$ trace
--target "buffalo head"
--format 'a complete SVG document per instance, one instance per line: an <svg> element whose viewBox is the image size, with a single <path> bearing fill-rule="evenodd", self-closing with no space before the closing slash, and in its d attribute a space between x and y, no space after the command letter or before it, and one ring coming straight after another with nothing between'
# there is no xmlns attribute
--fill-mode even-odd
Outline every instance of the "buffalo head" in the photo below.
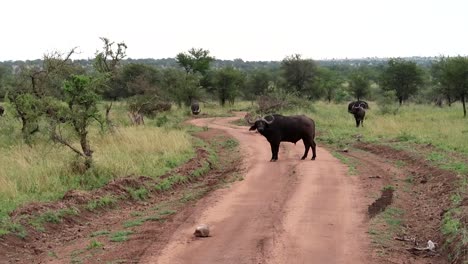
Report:
<svg viewBox="0 0 468 264"><path fill-rule="evenodd" d="M274 116L271 116L271 121L269 121L264 117L257 117L255 121L253 121L249 119L247 121L251 126L249 130L250 131L257 130L260 132L264 131L266 128L274 122Z"/></svg>

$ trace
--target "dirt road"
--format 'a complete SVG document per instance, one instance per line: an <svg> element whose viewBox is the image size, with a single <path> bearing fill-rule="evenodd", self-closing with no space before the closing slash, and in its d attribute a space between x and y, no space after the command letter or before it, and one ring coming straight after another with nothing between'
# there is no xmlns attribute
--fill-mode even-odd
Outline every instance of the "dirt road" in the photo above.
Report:
<svg viewBox="0 0 468 264"><path fill-rule="evenodd" d="M365 224L365 204L360 200L362 196L355 180L347 174L347 167L341 163L326 150L318 147L316 161L300 160L304 148L301 142L296 145L282 142L278 162L269 162L271 155L269 144L260 134L247 131L246 127L239 127L228 123L240 117L224 118L196 119L192 124L225 130L240 142L245 164L238 164L245 167L244 180L235 183L229 188L218 190L199 202L194 214L174 233L170 242L159 254L153 255L150 246L140 263L176 264L201 263L207 264L212 263L306 263L310 264L359 263L371 263ZM198 239L193 237L194 228L202 222L211 226L211 237Z"/></svg>

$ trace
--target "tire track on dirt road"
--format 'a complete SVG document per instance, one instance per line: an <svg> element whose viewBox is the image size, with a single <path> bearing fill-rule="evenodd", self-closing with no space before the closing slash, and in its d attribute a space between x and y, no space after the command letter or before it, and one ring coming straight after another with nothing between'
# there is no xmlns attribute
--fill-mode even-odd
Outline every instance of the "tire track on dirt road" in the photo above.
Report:
<svg viewBox="0 0 468 264"><path fill-rule="evenodd" d="M308 263L316 264L353 263L363 264L371 262L368 239L366 234L365 215L366 207L357 183L357 179L347 176L347 168L323 148L318 148L316 161L299 160L303 153L303 143L295 144L282 143L278 162L269 162L271 155L269 144L261 135L251 132L245 127L233 126L230 122L239 118L240 114L236 117L196 119L191 122L198 126L205 126L225 130L239 141L244 161L245 180L234 183L230 188L217 190L197 203L195 213L174 233L170 241L160 253L153 255L150 247L140 263L176 264L221 263L241 264L246 263ZM193 237L194 227L202 222L210 226L212 237L199 239Z"/></svg>

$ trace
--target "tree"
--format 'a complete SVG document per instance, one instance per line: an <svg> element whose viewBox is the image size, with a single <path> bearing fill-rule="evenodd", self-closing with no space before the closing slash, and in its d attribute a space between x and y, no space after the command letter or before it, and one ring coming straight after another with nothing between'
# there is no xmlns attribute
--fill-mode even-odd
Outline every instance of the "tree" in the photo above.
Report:
<svg viewBox="0 0 468 264"><path fill-rule="evenodd" d="M50 108L49 102L51 101L51 97L59 98L63 96L63 92L58 87L71 73L80 71L72 62L70 58L76 49L71 49L66 55L56 52L45 55L41 65L24 65L14 77L10 80L8 92L8 99L13 106L16 112L16 116L22 120L22 132L24 140L27 144L31 144L31 136L39 131L39 119L43 116L55 111Z"/></svg>
<svg viewBox="0 0 468 264"><path fill-rule="evenodd" d="M318 69L316 81L319 89L323 91L325 95L326 100L330 103L335 97L336 93L336 91L339 87L341 83L341 81L337 73L327 68L320 67Z"/></svg>
<svg viewBox="0 0 468 264"><path fill-rule="evenodd" d="M446 58L442 58L439 62L436 67L439 68L435 71L438 73L435 77L442 89L448 96L452 95L456 97L462 102L464 117L466 117L466 100L468 93L468 57L464 57L458 56L459 57Z"/></svg>
<svg viewBox="0 0 468 264"><path fill-rule="evenodd" d="M102 81L100 83L101 87L97 87L106 98L117 99L117 92L111 87L118 87L118 79L117 81L118 70L120 67L120 63L126 56L127 45L123 42L119 43L112 42L106 38L102 37L100 38L104 43L103 50L96 52L95 58L93 62L93 66L95 70L97 75L101 75L96 78ZM112 133L113 130L113 123L110 119L110 112L112 108L112 102L105 105L105 116L106 122Z"/></svg>
<svg viewBox="0 0 468 264"><path fill-rule="evenodd" d="M209 51L207 50L192 48L186 53L180 53L176 55L176 59L178 64L185 69L186 73L189 74L199 73L203 75L209 70L210 63L216 58L209 56Z"/></svg>
<svg viewBox="0 0 468 264"><path fill-rule="evenodd" d="M251 72L246 76L246 80L244 88L244 97L251 100L255 99L257 95L258 96L266 94L268 90L275 82L275 76L270 70L262 69L258 69Z"/></svg>
<svg viewBox="0 0 468 264"><path fill-rule="evenodd" d="M368 76L364 73L360 71L355 71L349 75L349 88L351 93L358 101L369 95L370 87L370 82Z"/></svg>
<svg viewBox="0 0 468 264"><path fill-rule="evenodd" d="M101 119L98 110L97 104L100 99L96 89L101 86L102 79L93 79L84 75L73 75L70 79L64 82L63 88L65 96L66 108L61 107L57 105L56 112L60 112L60 114L55 116L63 118L55 118L51 119L51 138L56 142L58 142L66 146L85 159L84 165L88 170L92 164L92 158L93 152L88 139L89 127L92 121ZM77 148L61 135L59 127L61 123L65 121L68 124L70 124L73 130L78 137L80 142L81 150Z"/></svg>
<svg viewBox="0 0 468 264"><path fill-rule="evenodd" d="M313 60L309 59L302 59L300 54L296 54L291 56L286 57L281 63L282 75L285 80L286 89L291 92L296 92L309 98L318 97L318 92L313 82L317 74L317 65Z"/></svg>
<svg viewBox="0 0 468 264"><path fill-rule="evenodd" d="M201 98L202 90L200 86L200 74L193 74L187 75L182 71L178 69L170 68L163 71L162 76L162 82L161 86L162 90L162 94L173 100L177 103L179 107L183 104L187 106L191 105L191 100L194 99Z"/></svg>
<svg viewBox="0 0 468 264"><path fill-rule="evenodd" d="M214 77L214 85L213 89L217 92L220 103L223 107L227 101L232 104L234 103L235 99L239 92L239 88L243 85L244 81L244 77L241 72L231 67L227 67L217 71Z"/></svg>
<svg viewBox="0 0 468 264"><path fill-rule="evenodd" d="M380 82L382 89L386 91L394 90L400 105L412 95L416 93L419 87L423 85L424 81L423 76L423 71L417 66L415 62L410 61L406 61L400 58L393 58L388 61L387 67L383 71L381 75Z"/></svg>

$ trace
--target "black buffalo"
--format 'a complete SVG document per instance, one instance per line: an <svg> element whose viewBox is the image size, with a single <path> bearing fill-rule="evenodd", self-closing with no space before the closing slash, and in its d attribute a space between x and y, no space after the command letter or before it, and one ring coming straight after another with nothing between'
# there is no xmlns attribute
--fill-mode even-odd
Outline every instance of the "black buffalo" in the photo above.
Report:
<svg viewBox="0 0 468 264"><path fill-rule="evenodd" d="M199 104L197 101L193 101L191 104L191 108L192 114L197 115L200 113L200 109Z"/></svg>
<svg viewBox="0 0 468 264"><path fill-rule="evenodd" d="M272 157L270 161L276 161L278 158L278 154L280 142L290 142L295 143L301 139L302 139L305 147L305 152L301 159L303 160L307 157L310 146L313 152L312 160L315 160L316 156L316 144L314 140L315 136L315 124L313 120L303 115L289 116L284 116L275 114L268 117L269 121L265 118L258 118L253 122L249 120L249 123L252 125L249 130L251 131L256 130L266 138L271 145Z"/></svg>
<svg viewBox="0 0 468 264"><path fill-rule="evenodd" d="M357 106L359 106L363 108L364 109L369 109L368 103L365 101L357 100L359 101L354 101L349 103L348 106L348 112L351 113L352 113L352 110L353 106L359 107Z"/></svg>
<svg viewBox="0 0 468 264"><path fill-rule="evenodd" d="M2 106L0 106L0 116L4 116L3 115L5 111L4 107Z"/></svg>
<svg viewBox="0 0 468 264"><path fill-rule="evenodd" d="M361 101L357 100L359 101L354 101L348 104L348 112L352 114L353 114L354 117L356 122L356 127L359 127L359 125L363 126L363 122L365 117L366 111L366 109L369 109L368 103L364 101Z"/></svg>
<svg viewBox="0 0 468 264"><path fill-rule="evenodd" d="M351 112L353 115L355 119L356 123L356 127L359 127L359 125L363 126L363 123L366 112L364 108L361 106L353 106Z"/></svg>

